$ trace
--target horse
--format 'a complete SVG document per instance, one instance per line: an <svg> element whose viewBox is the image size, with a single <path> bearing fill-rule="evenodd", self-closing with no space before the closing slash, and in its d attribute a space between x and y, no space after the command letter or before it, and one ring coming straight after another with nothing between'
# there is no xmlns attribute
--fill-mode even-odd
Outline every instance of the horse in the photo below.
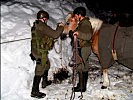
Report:
<svg viewBox="0 0 133 100"><path fill-rule="evenodd" d="M103 75L102 77L103 77L102 89L106 89L110 84L109 78L108 75L108 68L112 66L116 60L119 64L121 64L130 69L133 70L133 33L133 27L132 25L127 27L128 26L121 26L118 24L112 24L114 25L107 23L102 23L101 27L98 30L94 31L93 37L92 40L92 50L97 56L99 60L100 64L102 68L101 70Z"/></svg>

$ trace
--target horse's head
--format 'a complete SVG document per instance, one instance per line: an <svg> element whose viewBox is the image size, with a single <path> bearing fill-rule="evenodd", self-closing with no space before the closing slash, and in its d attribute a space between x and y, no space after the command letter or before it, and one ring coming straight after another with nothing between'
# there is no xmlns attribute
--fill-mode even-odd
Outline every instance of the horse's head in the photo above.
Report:
<svg viewBox="0 0 133 100"><path fill-rule="evenodd" d="M71 13L69 13L65 20L64 33L67 33L68 34L70 30L74 31L76 28L78 24L78 21L74 19L74 15Z"/></svg>

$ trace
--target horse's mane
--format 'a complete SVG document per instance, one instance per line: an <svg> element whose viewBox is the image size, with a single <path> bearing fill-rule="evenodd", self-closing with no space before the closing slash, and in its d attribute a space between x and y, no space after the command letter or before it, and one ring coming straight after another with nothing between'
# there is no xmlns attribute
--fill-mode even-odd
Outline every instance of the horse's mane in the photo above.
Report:
<svg viewBox="0 0 133 100"><path fill-rule="evenodd" d="M103 21L97 18L91 17L89 17L92 27L94 33L95 32L99 30L100 30L100 29L102 25Z"/></svg>

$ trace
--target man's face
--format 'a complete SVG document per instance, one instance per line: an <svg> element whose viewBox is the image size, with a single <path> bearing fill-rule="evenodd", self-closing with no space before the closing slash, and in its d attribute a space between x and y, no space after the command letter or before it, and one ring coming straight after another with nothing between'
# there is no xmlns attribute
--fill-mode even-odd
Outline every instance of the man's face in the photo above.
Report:
<svg viewBox="0 0 133 100"><path fill-rule="evenodd" d="M79 15L75 14L74 17L76 20L79 20Z"/></svg>
<svg viewBox="0 0 133 100"><path fill-rule="evenodd" d="M47 23L48 21L48 19L46 18L41 18L43 19L38 19L40 20L44 23Z"/></svg>

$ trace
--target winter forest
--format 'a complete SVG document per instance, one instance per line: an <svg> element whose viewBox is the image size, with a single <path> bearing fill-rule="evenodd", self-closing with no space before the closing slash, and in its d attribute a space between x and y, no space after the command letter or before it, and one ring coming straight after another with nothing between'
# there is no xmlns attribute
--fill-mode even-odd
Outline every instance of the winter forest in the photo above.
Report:
<svg viewBox="0 0 133 100"><path fill-rule="evenodd" d="M54 30L58 22L64 22L66 17L68 13L72 12L76 7L82 6L86 8L87 10L87 16L96 17L94 13L86 7L86 4L80 0L6 0L1 1L1 100L38 100L30 96L31 92L34 73L35 67L35 62L32 61L29 55L31 51L31 28L33 23L36 19L36 13L42 9L48 12L50 16L48 23ZM106 89L101 89L101 77L100 70L101 66L95 54L91 53L88 63L90 67L88 75L87 88L86 92L83 92L83 96L82 100L133 100L133 71L116 62L116 63L112 65L109 69L110 86ZM54 82L43 90L40 85L40 91L46 93L46 97L40 100L70 100L72 92L73 85L71 81L72 77L72 67L69 67L69 63L73 54L71 45L70 44L71 40L68 36L68 38L62 41L61 41L60 37L55 43L53 49L49 51L49 55L48 56L50 60L51 67L48 74L48 79ZM70 77L60 82L55 82L53 75L58 72L59 68L66 68ZM80 100L81 93L76 91L74 100ZM105 12L101 14L106 14ZM76 77L76 82L78 79ZM110 14L106 15L109 16Z"/></svg>

